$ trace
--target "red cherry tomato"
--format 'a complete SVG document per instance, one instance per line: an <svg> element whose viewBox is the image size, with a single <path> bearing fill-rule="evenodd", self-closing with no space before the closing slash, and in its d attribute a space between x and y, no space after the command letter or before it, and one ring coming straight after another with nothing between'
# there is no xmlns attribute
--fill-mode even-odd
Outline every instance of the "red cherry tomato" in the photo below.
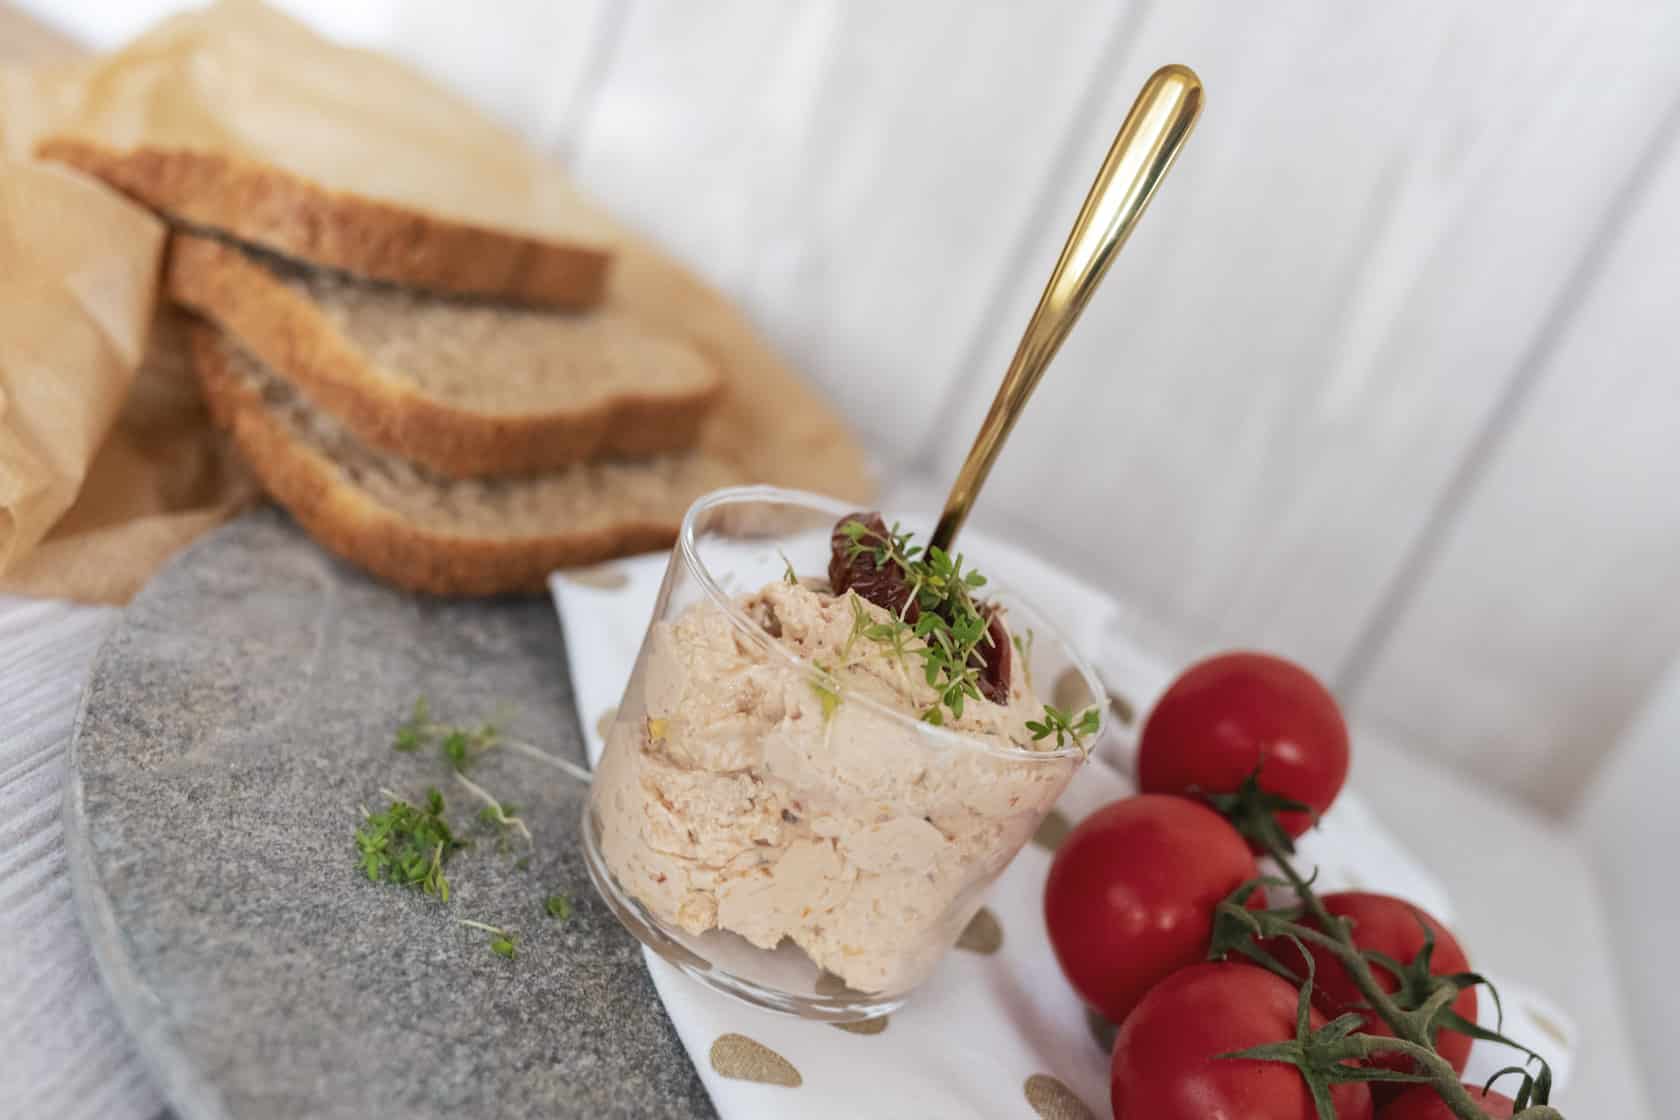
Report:
<svg viewBox="0 0 1680 1120"><path fill-rule="evenodd" d="M1411 1086L1377 1113L1377 1120L1456 1120L1452 1112L1430 1085ZM1509 1120L1514 1114L1514 1101L1492 1090L1484 1094L1480 1087L1464 1085L1471 1097L1492 1120Z"/></svg>
<svg viewBox="0 0 1680 1120"><path fill-rule="evenodd" d="M1213 1116L1256 1120L1315 1120L1317 1112L1301 1071L1283 1062L1222 1058L1218 1055L1294 1038L1297 992L1288 982L1260 968L1240 963L1212 962L1183 968L1154 987L1126 1019L1117 1036L1111 1062L1111 1099L1113 1120L1206 1120ZM1369 1120L1373 1105L1365 1083L1334 1085L1330 1091L1338 1120ZM1326 1020L1315 1011L1310 1026L1320 1028Z"/></svg>
<svg viewBox="0 0 1680 1120"><path fill-rule="evenodd" d="M1287 660L1260 653L1235 652L1219 655L1192 666L1169 687L1150 713L1141 734L1138 752L1138 780L1141 791L1180 794L1234 792L1258 766L1261 788L1309 805L1312 812L1278 813L1279 822L1292 838L1307 830L1331 804L1344 783L1348 768L1348 733L1336 701L1310 673Z"/></svg>
<svg viewBox="0 0 1680 1120"><path fill-rule="evenodd" d="M1081 998L1118 1024L1152 985L1176 970L1203 959L1208 945L1214 906L1241 883L1258 875L1255 862L1241 836L1220 816L1202 804L1180 797L1142 795L1115 802L1091 814L1067 835L1057 852L1045 888L1045 913L1050 939L1064 972Z"/></svg>
<svg viewBox="0 0 1680 1120"><path fill-rule="evenodd" d="M1336 892L1322 896L1323 905L1333 915L1353 920L1353 941L1361 949L1378 951L1404 965L1412 961L1423 947L1424 935L1419 920L1426 922L1436 938L1429 969L1433 975L1447 975L1471 971L1467 956L1449 930L1422 909L1395 897L1365 892ZM1365 1000L1340 962L1322 948L1312 947L1316 970L1314 1005L1331 1019L1349 1011L1363 1015L1365 1033L1392 1037L1393 1032L1375 1012L1361 1006ZM1457 1071L1462 1072L1472 1043L1471 1037L1455 1031L1441 1031L1436 1039L1437 1050ZM1281 963L1298 971L1302 966L1299 950L1287 941L1275 940L1265 945ZM1476 989L1466 987L1455 1000L1452 1008L1467 1021L1476 1022L1478 1003ZM1395 992L1400 983L1387 969L1373 964L1372 971L1384 991ZM1381 1055L1373 1063L1390 1069L1411 1070L1410 1060L1400 1055ZM1303 918L1303 924L1316 928L1317 923Z"/></svg>

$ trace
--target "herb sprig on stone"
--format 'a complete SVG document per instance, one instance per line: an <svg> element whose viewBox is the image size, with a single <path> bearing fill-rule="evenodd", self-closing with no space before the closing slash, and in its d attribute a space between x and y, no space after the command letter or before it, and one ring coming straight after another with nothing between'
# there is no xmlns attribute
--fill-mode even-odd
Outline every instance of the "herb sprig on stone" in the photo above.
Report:
<svg viewBox="0 0 1680 1120"><path fill-rule="evenodd" d="M355 835L361 866L371 881L388 881L418 889L445 902L449 901L450 887L442 867L453 852L466 846L466 842L457 838L444 816L445 806L441 793L434 787L427 790L424 806L417 806L391 793L389 809L377 814L364 811L365 818Z"/></svg>
<svg viewBox="0 0 1680 1120"><path fill-rule="evenodd" d="M438 744L444 757L457 772L464 771L481 755L501 744L502 737L500 728L492 722L483 722L476 728L441 724L432 721L426 697L422 696L416 700L409 718L400 724L394 736L392 746L397 751L409 753Z"/></svg>

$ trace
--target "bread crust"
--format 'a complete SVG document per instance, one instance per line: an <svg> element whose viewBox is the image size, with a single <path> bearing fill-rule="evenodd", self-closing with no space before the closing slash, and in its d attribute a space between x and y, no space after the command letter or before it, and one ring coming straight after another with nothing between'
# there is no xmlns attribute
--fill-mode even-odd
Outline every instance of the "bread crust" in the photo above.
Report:
<svg viewBox="0 0 1680 1120"><path fill-rule="evenodd" d="M270 496L290 513L319 545L384 581L407 590L443 596L481 596L541 593L551 570L670 547L679 531L680 516L668 521L628 520L606 529L523 538L479 538L440 533L413 524L344 481L330 459L296 439L262 401L261 396L230 370L215 328L199 322L190 329L193 364L215 423L230 433L241 454Z"/></svg>
<svg viewBox="0 0 1680 1120"><path fill-rule="evenodd" d="M473 224L327 187L275 166L204 150L147 146L122 150L72 136L47 137L35 149L40 158L66 163L99 178L133 198L180 221L206 227L304 262L424 290L491 297L527 304L579 308L597 305L605 295L611 255L605 246L557 242Z"/></svg>
<svg viewBox="0 0 1680 1120"><path fill-rule="evenodd" d="M613 393L582 407L520 415L499 415L468 410L427 394L416 383L384 373L328 320L317 304L239 248L206 235L180 232L171 239L166 285L171 298L217 323L247 350L369 445L421 464L451 478L537 473L606 457L642 457L694 447L708 413L723 393L724 380L714 360L693 346L674 340L694 363L703 364L711 376L690 391L658 394L632 391Z"/></svg>

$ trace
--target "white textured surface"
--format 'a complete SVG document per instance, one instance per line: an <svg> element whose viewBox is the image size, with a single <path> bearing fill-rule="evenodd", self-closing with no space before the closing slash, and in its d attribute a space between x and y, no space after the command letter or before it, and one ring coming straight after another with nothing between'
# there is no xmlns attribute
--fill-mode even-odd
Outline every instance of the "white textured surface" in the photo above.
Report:
<svg viewBox="0 0 1680 1120"><path fill-rule="evenodd" d="M571 149L581 183L718 281L868 432L870 440L900 465L922 447L984 321L991 292L1012 263L1013 231L1030 221L1087 89L1110 50L1116 8L1077 0L1051 0L1031 5L978 5L957 0L766 5L759 0L631 6L582 133Z"/></svg>
<svg viewBox="0 0 1680 1120"><path fill-rule="evenodd" d="M1677 101L1647 180L1640 184L1625 223L1607 245L1582 306L1559 324L1556 339L1535 355L1530 384L1512 401L1508 432L1490 448L1461 512L1443 531L1438 550L1352 698L1407 741L1430 742L1423 730L1448 716L1454 739L1436 749L1480 780L1502 786L1557 812L1573 803L1680 646L1680 596L1674 593L1680 553L1680 378L1676 376L1674 296L1680 289L1680 256L1671 251L1680 222L1680 106Z"/></svg>
<svg viewBox="0 0 1680 1120"><path fill-rule="evenodd" d="M95 652L117 611L0 596L0 1117L104 1120L148 1120L162 1106L100 983L77 919L66 873L60 810L67 747L85 676Z"/></svg>
<svg viewBox="0 0 1680 1120"><path fill-rule="evenodd" d="M1388 602L1394 584L1431 557L1412 553L1486 427L1500 421L1535 340L1584 296L1570 281L1623 199L1679 91L1680 7L1621 3L1324 3L1284 5L1154 4L1140 18L1038 223L975 366L984 378L1002 369L1094 167L1144 72L1161 59L1190 61L1208 84L1208 105L1199 129L1001 458L984 498L1121 597L1163 611L1204 640L1279 649L1339 685L1381 630L1410 616L1411 600ZM1614 681L1656 670L1647 643L1625 649L1614 669L1592 653L1617 633L1594 609L1598 588L1573 583L1554 609L1569 621L1511 658L1498 631L1440 627L1394 644L1412 665L1477 664L1493 656L1495 671L1429 674L1427 690L1377 671L1349 698L1356 714L1409 712L1407 740L1463 766L1498 732L1480 713L1523 707L1521 730L1501 737L1501 757L1518 765L1480 771L1492 783L1561 805L1615 732L1594 704L1627 706ZM1630 568L1625 600L1665 616L1675 608L1641 581L1665 575L1634 523L1589 538L1595 555ZM1651 475L1622 500L1652 524L1674 525L1671 492L1653 476L1680 468L1680 441L1644 460ZM1595 357L1574 352L1543 374L1570 398L1602 392L1607 378ZM1564 473L1585 450L1542 430L1515 485L1539 484L1537 465ZM1550 596L1544 563L1499 567L1510 599L1527 604ZM1501 540L1499 559L1525 552L1532 538L1470 515L1464 529ZM1671 314L1635 304L1603 331L1670 328ZM973 393L952 411L957 434L975 429L989 394ZM1640 422L1624 402L1603 400L1600 426ZM967 444L944 441L937 463L951 472ZM1559 535L1591 507L1557 506ZM1456 586L1455 605L1483 588L1474 576ZM1605 304L1621 299L1631 277L1601 290ZM1652 364L1668 359L1660 342L1641 351ZM1581 682L1569 691L1547 687L1559 677Z"/></svg>
<svg viewBox="0 0 1680 1120"><path fill-rule="evenodd" d="M1675 811L1676 790L1680 790L1680 659L1676 659L1617 753L1588 796L1576 827L1594 861L1596 886L1604 903L1609 940L1625 991L1639 994L1630 1001L1632 1043L1654 1082L1658 1070L1667 1072L1680 1048L1680 1016L1672 1005L1678 989L1667 970L1680 942L1680 895L1675 890L1674 854L1680 851L1680 814Z"/></svg>

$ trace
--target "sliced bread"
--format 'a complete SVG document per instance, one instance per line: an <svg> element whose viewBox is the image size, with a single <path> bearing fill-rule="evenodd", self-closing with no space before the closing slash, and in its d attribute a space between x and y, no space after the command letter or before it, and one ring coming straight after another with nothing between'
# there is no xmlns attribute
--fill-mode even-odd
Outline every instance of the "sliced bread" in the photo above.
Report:
<svg viewBox="0 0 1680 1120"><path fill-rule="evenodd" d="M687 506L704 492L742 481L740 473L717 459L690 452L649 459L581 464L551 473L492 480L449 480L403 459L366 448L344 427L308 404L300 393L213 328L200 323L192 332L194 362L214 419L225 428L265 489L324 547L386 581L411 590L446 595L482 595L539 591L550 570L668 546L674 540Z"/></svg>
<svg viewBox="0 0 1680 1120"><path fill-rule="evenodd" d="M553 241L468 222L326 186L272 164L209 150L147 146L125 149L73 136L52 136L35 147L39 158L67 163L102 180L181 223L207 228L302 262L425 290L560 307L584 307L599 303L605 291L611 255L605 245Z"/></svg>
<svg viewBox="0 0 1680 1120"><path fill-rule="evenodd" d="M167 284L172 298L214 321L255 357L373 448L395 454L455 478L532 473L603 458L649 455L691 447L724 386L713 362L687 341L661 333L611 309L582 313L527 309L431 296L259 257L214 238L180 232L172 241Z"/></svg>

